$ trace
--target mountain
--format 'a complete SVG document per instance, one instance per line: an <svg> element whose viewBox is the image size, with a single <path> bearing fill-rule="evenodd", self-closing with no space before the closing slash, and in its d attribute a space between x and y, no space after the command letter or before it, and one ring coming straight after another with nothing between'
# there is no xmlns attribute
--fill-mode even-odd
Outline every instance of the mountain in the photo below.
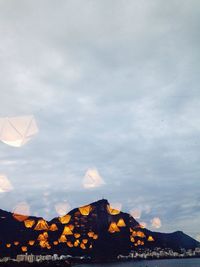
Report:
<svg viewBox="0 0 200 267"><path fill-rule="evenodd" d="M200 243L182 232L178 231L170 234L153 232L141 227L137 221L130 215L126 213L118 211L110 206L107 200L103 199L85 206L74 209L64 216L55 218L48 222L42 218L34 217L27 217L22 215L14 214L0 210L0 257L7 255L14 256L25 252L37 254L52 254L56 253L60 254L81 255L88 255L96 259L106 259L115 257L120 254L127 254L132 250L137 250L141 248L153 248L155 247L170 248L177 251L182 248L191 249L200 246Z"/></svg>

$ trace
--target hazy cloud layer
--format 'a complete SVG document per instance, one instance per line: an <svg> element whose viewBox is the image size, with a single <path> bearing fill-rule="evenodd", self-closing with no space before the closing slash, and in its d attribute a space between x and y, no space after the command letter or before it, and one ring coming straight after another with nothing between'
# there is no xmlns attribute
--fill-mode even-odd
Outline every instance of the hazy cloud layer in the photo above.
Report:
<svg viewBox="0 0 200 267"><path fill-rule="evenodd" d="M162 222L161 231L173 231L179 229L195 236L199 234L200 210L199 202L200 117L199 64L200 60L199 45L200 2L196 0L150 1L87 0L83 1L24 1L0 0L0 117L11 116L34 115L39 128L39 133L29 144L17 149L0 143L0 173L6 174L15 189L11 192L0 195L1 208L11 210L18 202L25 201L30 205L31 211L47 217L55 216L54 205L60 202L68 202L73 207L104 197L116 202L122 202L125 212L135 208L142 210L141 218L151 229L151 220L158 216ZM97 168L105 183L102 187L91 189L84 189L81 182L88 168Z"/></svg>

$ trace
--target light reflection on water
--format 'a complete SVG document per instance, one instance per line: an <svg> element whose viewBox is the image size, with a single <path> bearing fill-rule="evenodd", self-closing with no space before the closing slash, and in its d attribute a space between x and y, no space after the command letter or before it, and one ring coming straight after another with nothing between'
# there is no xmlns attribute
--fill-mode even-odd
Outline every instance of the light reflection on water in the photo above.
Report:
<svg viewBox="0 0 200 267"><path fill-rule="evenodd" d="M177 259L163 260L159 260L141 261L134 261L122 262L112 263L94 264L88 264L76 265L76 267L133 267L131 266L136 267L200 267L200 258L196 259Z"/></svg>

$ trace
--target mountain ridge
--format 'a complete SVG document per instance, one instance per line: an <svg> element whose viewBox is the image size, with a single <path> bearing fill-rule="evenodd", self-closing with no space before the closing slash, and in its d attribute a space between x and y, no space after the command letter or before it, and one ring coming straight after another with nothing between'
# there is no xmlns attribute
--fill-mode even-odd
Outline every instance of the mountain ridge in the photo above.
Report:
<svg viewBox="0 0 200 267"><path fill-rule="evenodd" d="M182 248L189 249L193 249L200 245L196 240L185 234L181 231L176 231L172 233L166 233L154 232L142 227L131 215L116 209L112 208L107 200L103 199L81 207L75 208L63 216L53 218L47 222L41 217L29 216L29 217L17 215L0 209L0 257L4 255L14 255L26 252L36 254L51 254L56 253L60 254L81 255L88 255L97 259L115 257L120 254L127 254L132 250L139 250L145 248L152 248L157 247L166 248L170 248L177 251Z"/></svg>

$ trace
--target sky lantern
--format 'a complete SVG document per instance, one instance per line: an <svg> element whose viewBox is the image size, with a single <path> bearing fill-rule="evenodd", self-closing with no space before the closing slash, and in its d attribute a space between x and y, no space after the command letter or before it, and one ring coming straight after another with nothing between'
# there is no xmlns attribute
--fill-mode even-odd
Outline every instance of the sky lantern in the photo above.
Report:
<svg viewBox="0 0 200 267"><path fill-rule="evenodd" d="M54 241L53 243L55 246L58 245L58 241Z"/></svg>
<svg viewBox="0 0 200 267"><path fill-rule="evenodd" d="M49 228L49 231L57 231L58 229L57 225L54 223L55 224L51 224Z"/></svg>
<svg viewBox="0 0 200 267"><path fill-rule="evenodd" d="M119 203L113 203L109 205L107 205L107 210L110 215L116 215L120 214L121 209L122 205Z"/></svg>
<svg viewBox="0 0 200 267"><path fill-rule="evenodd" d="M29 245L32 246L35 244L35 240L29 240Z"/></svg>
<svg viewBox="0 0 200 267"><path fill-rule="evenodd" d="M83 244L87 244L88 243L88 239L83 239L82 242Z"/></svg>
<svg viewBox="0 0 200 267"><path fill-rule="evenodd" d="M25 202L22 202L20 203L14 208L13 213L13 217L17 220L21 222L27 220L30 214L30 209L29 205Z"/></svg>
<svg viewBox="0 0 200 267"><path fill-rule="evenodd" d="M69 203L65 202L60 202L62 203L58 203L54 206L56 211L59 215L59 216L63 216L65 215L70 211L71 207Z"/></svg>
<svg viewBox="0 0 200 267"><path fill-rule="evenodd" d="M47 223L46 220L42 219L38 220L38 221L34 229L35 230L39 231L42 230L48 230L48 228L49 228Z"/></svg>
<svg viewBox="0 0 200 267"><path fill-rule="evenodd" d="M140 209L134 209L130 210L130 212L131 216L135 219L140 219L142 212Z"/></svg>
<svg viewBox="0 0 200 267"><path fill-rule="evenodd" d="M65 243L67 240L66 236L63 234L62 234L59 239L59 241L58 239L59 243Z"/></svg>
<svg viewBox="0 0 200 267"><path fill-rule="evenodd" d="M147 241L151 242L155 241L153 237L151 236L149 236L147 240Z"/></svg>
<svg viewBox="0 0 200 267"><path fill-rule="evenodd" d="M140 222L140 227L142 228L146 228L147 227L147 223L145 222Z"/></svg>
<svg viewBox="0 0 200 267"><path fill-rule="evenodd" d="M5 247L10 248L11 246L11 244L9 243L5 245L7 246Z"/></svg>
<svg viewBox="0 0 200 267"><path fill-rule="evenodd" d="M123 218L120 218L117 223L117 226L120 227L125 227L126 225Z"/></svg>
<svg viewBox="0 0 200 267"><path fill-rule="evenodd" d="M92 206L91 205L87 205L87 206L80 207L79 210L81 214L85 216L89 215L92 210Z"/></svg>
<svg viewBox="0 0 200 267"><path fill-rule="evenodd" d="M73 246L72 242L70 241L69 241L66 243L68 247L72 248Z"/></svg>
<svg viewBox="0 0 200 267"><path fill-rule="evenodd" d="M0 177L0 193L3 193L8 192L13 190L13 187L11 183L5 175L1 174Z"/></svg>
<svg viewBox="0 0 200 267"><path fill-rule="evenodd" d="M88 169L88 170L85 175L83 181L83 187L87 189L98 187L99 187L105 184L104 180L102 178L99 173L97 169L93 168L94 169Z"/></svg>
<svg viewBox="0 0 200 267"><path fill-rule="evenodd" d="M69 226L65 226L63 231L62 235L73 235L72 231Z"/></svg>
<svg viewBox="0 0 200 267"><path fill-rule="evenodd" d="M145 238L146 237L144 233L141 231L137 231L136 236L143 238Z"/></svg>
<svg viewBox="0 0 200 267"><path fill-rule="evenodd" d="M120 232L120 230L115 222L111 222L111 223L108 230L110 233Z"/></svg>
<svg viewBox="0 0 200 267"><path fill-rule="evenodd" d="M71 218L71 217L68 213L67 215L59 217L59 221L63 224L65 224L69 223L69 222Z"/></svg>
<svg viewBox="0 0 200 267"><path fill-rule="evenodd" d="M19 242L18 241L14 241L14 245L17 246L19 245Z"/></svg>
<svg viewBox="0 0 200 267"><path fill-rule="evenodd" d="M48 238L48 234L49 233L45 232L40 234L39 235L37 239L39 241L46 241Z"/></svg>
<svg viewBox="0 0 200 267"><path fill-rule="evenodd" d="M80 244L81 249L85 250L86 248L85 244L83 243Z"/></svg>
<svg viewBox="0 0 200 267"><path fill-rule="evenodd" d="M96 234L94 234L93 237L94 240L97 240L98 239L98 235Z"/></svg>
<svg viewBox="0 0 200 267"><path fill-rule="evenodd" d="M77 239L74 243L74 247L78 247L79 246L79 242L77 242Z"/></svg>
<svg viewBox="0 0 200 267"><path fill-rule="evenodd" d="M22 252L27 252L27 247L26 246L22 246L21 248Z"/></svg>
<svg viewBox="0 0 200 267"><path fill-rule="evenodd" d="M94 236L94 232L90 231L89 233L88 231L88 237L92 238Z"/></svg>
<svg viewBox="0 0 200 267"><path fill-rule="evenodd" d="M133 244L135 241L134 237L132 236L131 235L130 240Z"/></svg>
<svg viewBox="0 0 200 267"><path fill-rule="evenodd" d="M32 116L20 116L22 117L17 117L1 118L0 121L0 140L4 143L11 146L16 147L20 147L24 145L34 137L38 132L38 128L34 117Z"/></svg>
<svg viewBox="0 0 200 267"><path fill-rule="evenodd" d="M162 225L160 218L156 217L154 217L151 221L152 227L157 228L157 229L161 227Z"/></svg>
<svg viewBox="0 0 200 267"><path fill-rule="evenodd" d="M25 227L28 228L32 228L35 223L35 220L31 219L27 219L29 220L25 220L24 223Z"/></svg>
<svg viewBox="0 0 200 267"><path fill-rule="evenodd" d="M40 247L43 248L47 248L49 245L48 241L44 240L43 240L39 242Z"/></svg>
<svg viewBox="0 0 200 267"><path fill-rule="evenodd" d="M74 233L74 237L77 238L79 238L81 235L78 233Z"/></svg>

